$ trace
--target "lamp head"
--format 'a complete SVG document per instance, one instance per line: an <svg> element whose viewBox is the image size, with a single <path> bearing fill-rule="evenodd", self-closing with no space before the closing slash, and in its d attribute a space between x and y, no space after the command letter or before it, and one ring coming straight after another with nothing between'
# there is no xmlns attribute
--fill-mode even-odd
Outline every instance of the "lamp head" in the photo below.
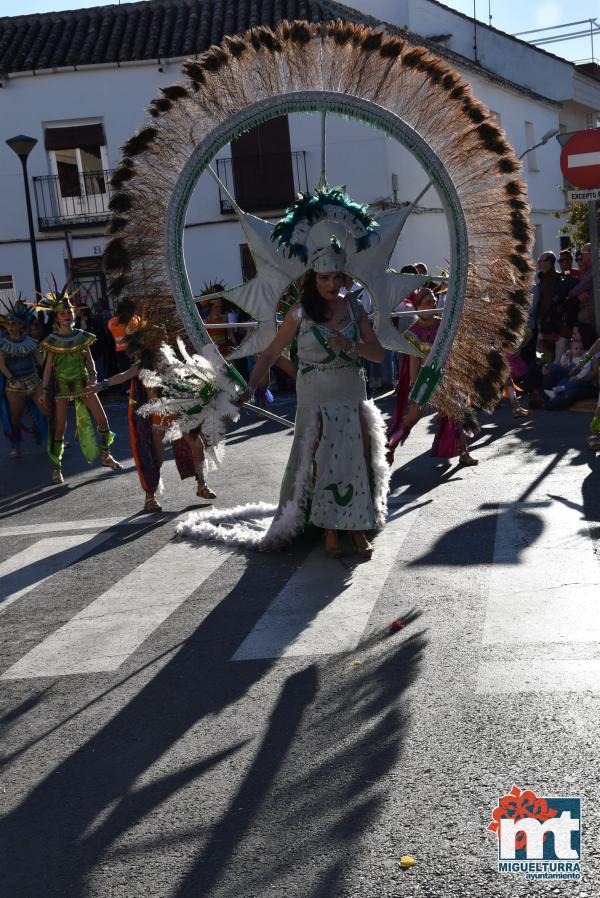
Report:
<svg viewBox="0 0 600 898"><path fill-rule="evenodd" d="M18 135L6 140L7 145L22 159L27 158L34 147L37 143L37 139L23 135Z"/></svg>
<svg viewBox="0 0 600 898"><path fill-rule="evenodd" d="M558 135L560 132L558 128L554 128L546 132L541 138L540 142L543 144L547 143L550 139Z"/></svg>

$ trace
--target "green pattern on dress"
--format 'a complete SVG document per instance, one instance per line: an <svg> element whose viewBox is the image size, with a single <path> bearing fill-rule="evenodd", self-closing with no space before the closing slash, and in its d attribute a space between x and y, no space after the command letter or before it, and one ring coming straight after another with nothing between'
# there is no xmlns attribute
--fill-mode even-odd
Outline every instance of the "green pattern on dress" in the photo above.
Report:
<svg viewBox="0 0 600 898"><path fill-rule="evenodd" d="M337 484L333 483L324 487L325 490L330 490L337 505L342 506L348 505L351 501L353 496L354 488L353 484L350 483L344 495L342 496Z"/></svg>

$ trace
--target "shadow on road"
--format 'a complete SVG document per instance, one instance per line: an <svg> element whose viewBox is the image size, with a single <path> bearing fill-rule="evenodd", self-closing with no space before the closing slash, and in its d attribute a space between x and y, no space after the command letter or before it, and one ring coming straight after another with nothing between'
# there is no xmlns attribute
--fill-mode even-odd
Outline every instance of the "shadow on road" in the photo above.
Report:
<svg viewBox="0 0 600 898"><path fill-rule="evenodd" d="M170 842L199 845L197 857L185 875L180 869L163 871L172 886L160 896L240 895L240 881L233 855L244 854L253 861L245 865L244 887L259 894L286 894L285 878L302 873L305 898L328 898L342 880L345 870L339 856L360 850L361 837L386 798L380 779L397 764L407 724L402 695L417 674L424 639L420 636L382 643L378 654L364 668L352 669L348 656L334 656L318 668L313 664L287 676L253 758L241 765L235 792L217 823L208 823L203 792L216 788L211 776L216 766L248 751L248 739L235 735L203 755L201 728L244 697L271 671L273 661L230 662L238 646L289 577L290 557L278 556L265 583L263 559L252 555L239 582L149 682L91 737L56 766L0 824L0 853L11 861L3 866L3 893L12 898L81 898L90 894L90 880L107 895L118 857L140 854L160 869L160 850ZM164 804L185 788L195 791L184 817L187 829L163 835ZM194 763L162 772L156 764L194 728L200 734L196 746ZM141 822L154 815L148 840L139 843ZM326 839L327 855L315 866L314 851ZM231 762L229 775L236 779L237 763ZM134 888L128 895L147 894ZM287 846L284 858L280 850L284 840ZM103 880L109 867L111 880Z"/></svg>

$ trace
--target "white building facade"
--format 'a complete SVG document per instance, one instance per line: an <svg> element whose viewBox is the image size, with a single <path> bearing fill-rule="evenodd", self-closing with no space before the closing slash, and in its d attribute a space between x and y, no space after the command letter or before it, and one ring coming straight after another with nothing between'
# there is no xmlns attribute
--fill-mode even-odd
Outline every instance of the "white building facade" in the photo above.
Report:
<svg viewBox="0 0 600 898"><path fill-rule="evenodd" d="M256 4L270 10L262 21L246 22L226 17L224 0L153 0L149 2L0 20L0 102L2 129L0 144L0 290L33 296L34 285L21 164L4 140L23 133L38 140L28 160L36 240L42 286L52 274L60 283L70 276L83 287L89 301L107 299L100 263L108 217L109 175L120 159L120 147L144 121L144 110L162 88L180 79L179 63L232 31L253 24L273 24L273 4ZM472 85L474 92L495 114L519 154L551 130L571 131L596 126L600 112L600 79L594 69L584 72L567 62L471 20L431 0L353 0L354 11L335 3L292 0L289 15L314 19L339 17L409 29L411 40L420 39L449 60ZM320 169L320 117L294 115L271 130L221 151L214 165L242 206L264 217L278 218L295 191L314 188ZM416 198L427 178L406 151L369 127L331 116L328 128L328 182L345 185L353 198L377 211ZM230 206L208 175L203 175L192 198L186 223L185 254L193 291L198 294L206 281L222 280L229 288L251 274L252 263ZM536 250L559 248L559 230L564 209L558 143L554 139L525 157L525 170L536 233ZM392 260L393 266L424 260L432 273L444 268L449 254L446 221L434 191L429 190L408 222ZM178 22L188 36L176 37Z"/></svg>

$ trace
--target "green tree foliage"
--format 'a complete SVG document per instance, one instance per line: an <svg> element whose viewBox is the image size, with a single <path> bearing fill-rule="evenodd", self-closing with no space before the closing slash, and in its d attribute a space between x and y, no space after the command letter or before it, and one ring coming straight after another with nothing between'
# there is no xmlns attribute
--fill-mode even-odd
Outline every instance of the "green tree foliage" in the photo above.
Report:
<svg viewBox="0 0 600 898"><path fill-rule="evenodd" d="M567 234L570 238L572 247L579 248L583 244L589 242L589 223L588 202L575 202L567 204L567 222L564 226L560 228L560 233ZM600 202L596 202L596 211L599 231L600 233ZM566 195L566 188L562 190Z"/></svg>

